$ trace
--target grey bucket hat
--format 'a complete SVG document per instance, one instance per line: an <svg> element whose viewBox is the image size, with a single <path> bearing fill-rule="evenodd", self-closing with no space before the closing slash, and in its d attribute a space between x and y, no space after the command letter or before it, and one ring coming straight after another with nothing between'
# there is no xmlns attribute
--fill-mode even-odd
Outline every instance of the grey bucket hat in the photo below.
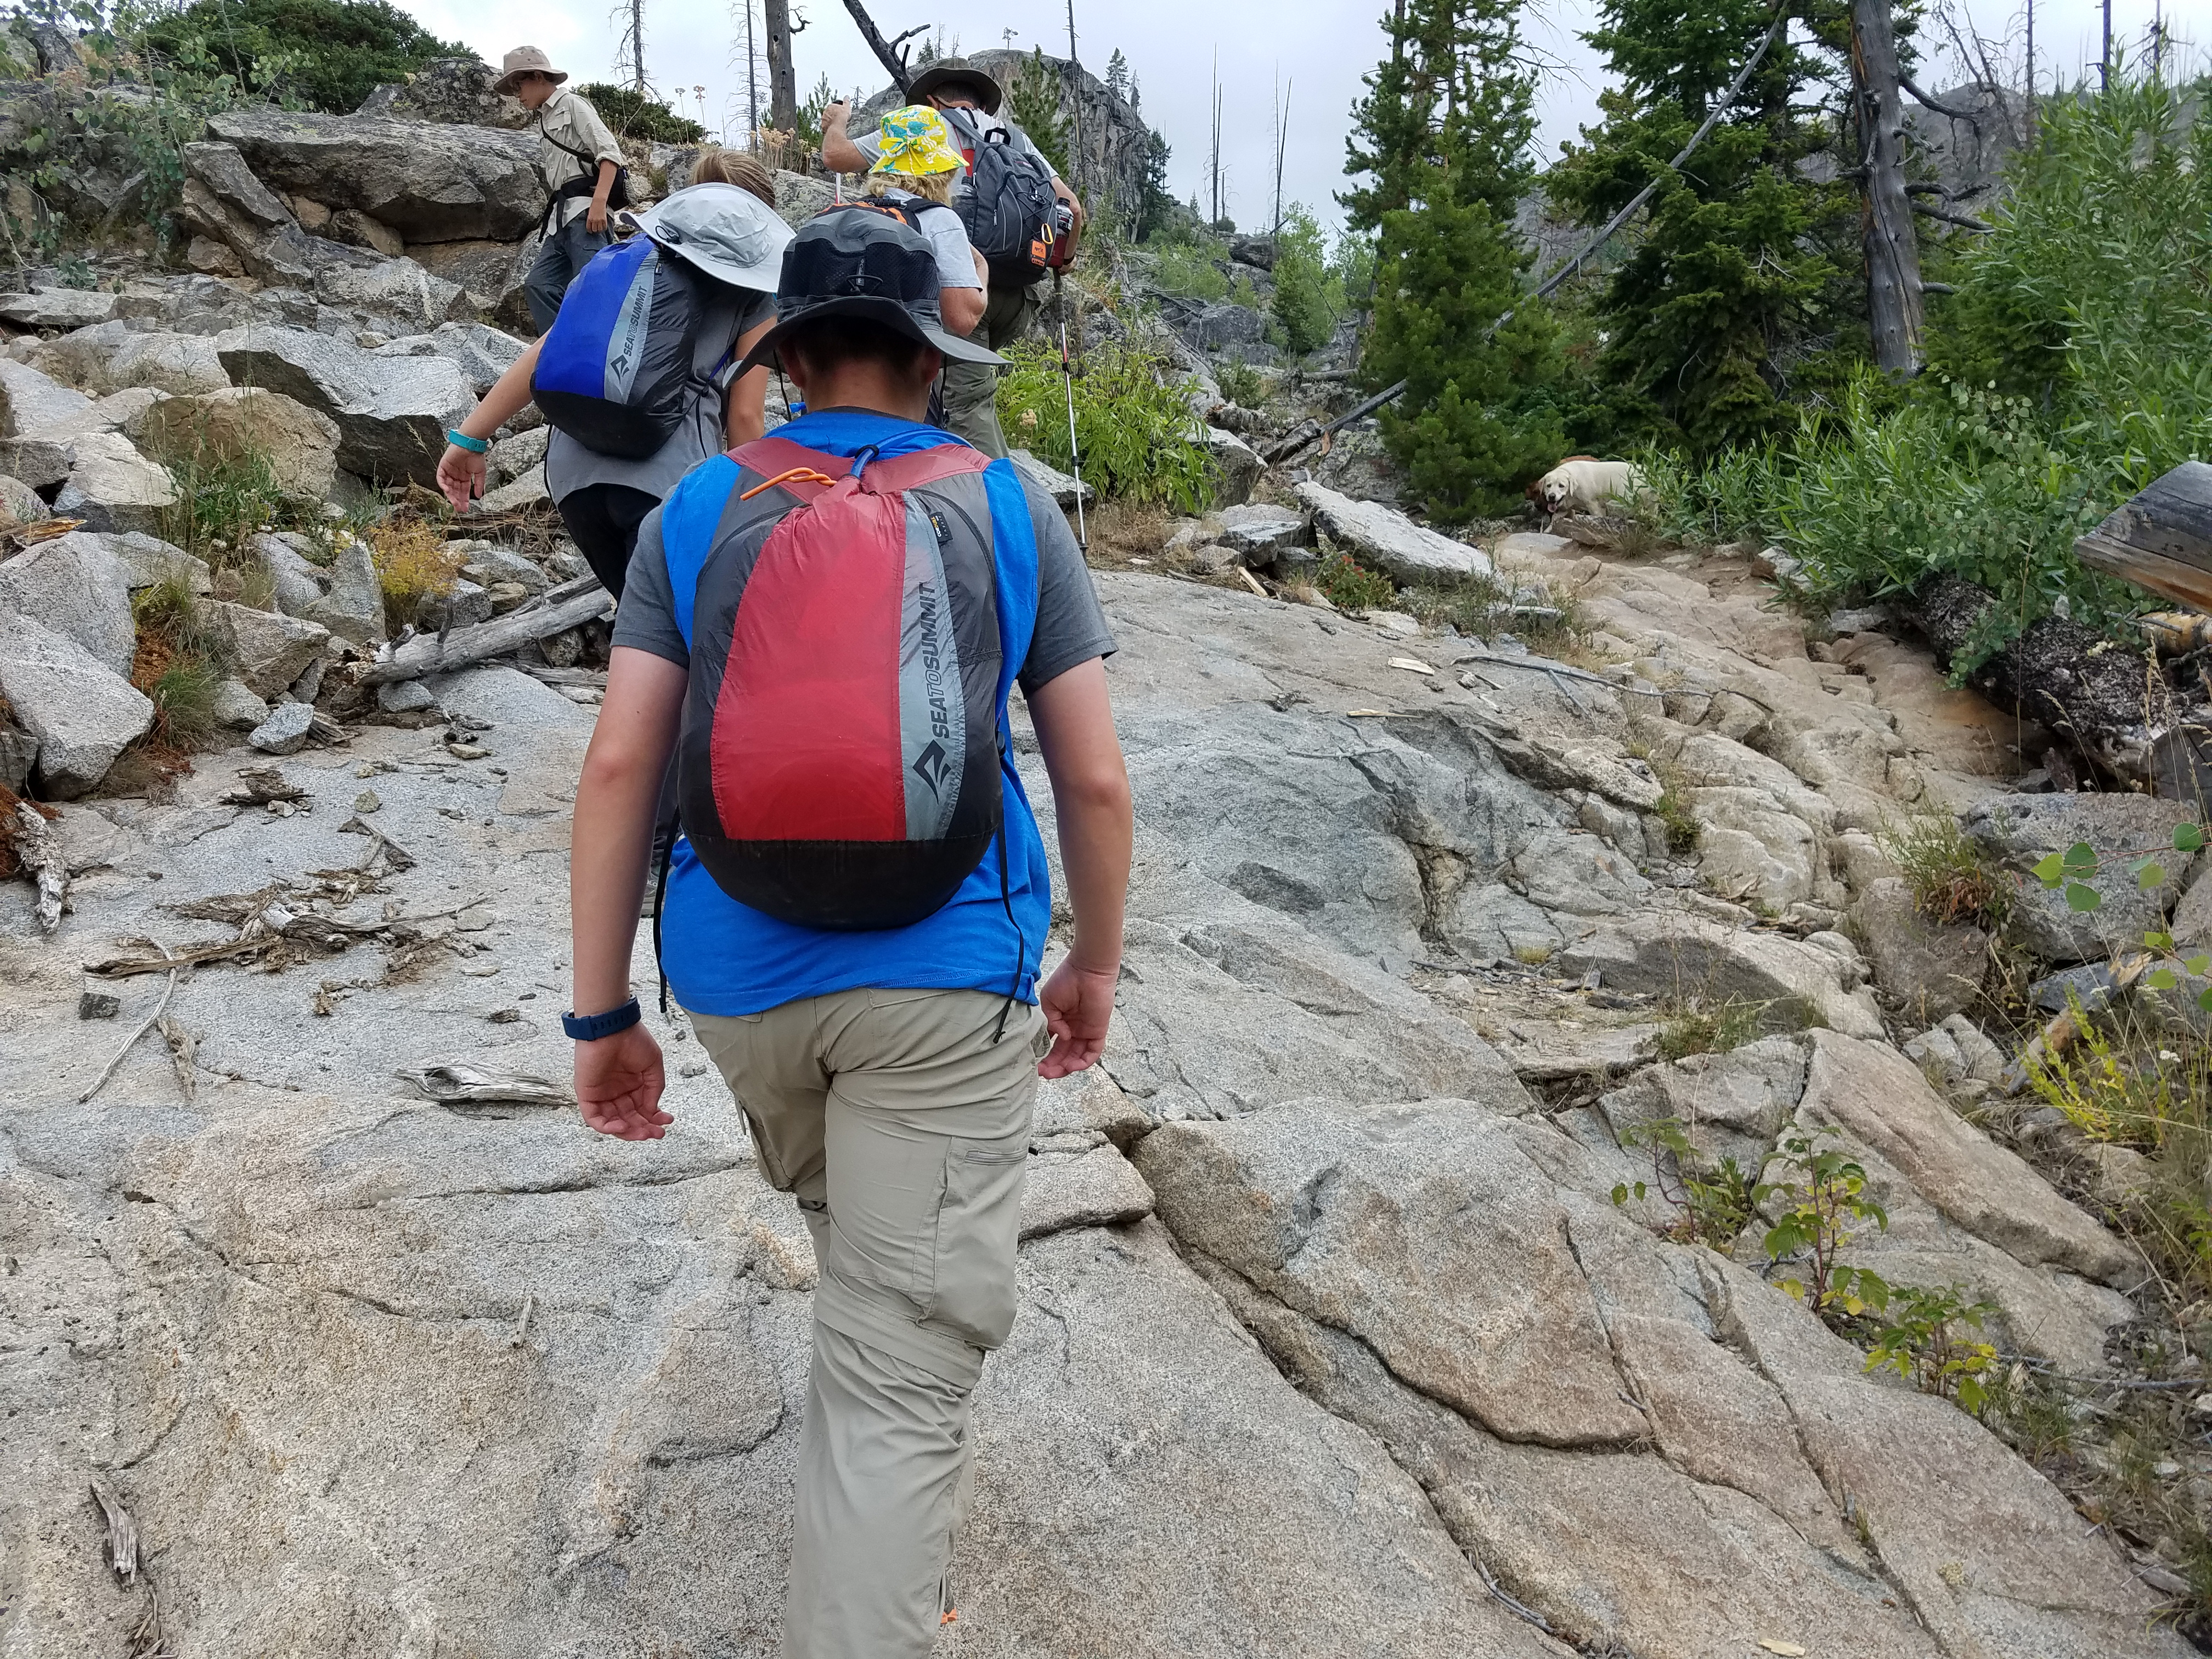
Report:
<svg viewBox="0 0 2212 1659"><path fill-rule="evenodd" d="M782 341L793 329L842 317L871 319L957 361L1002 367L1006 360L983 347L947 332L943 326L936 255L930 243L914 229L888 214L856 205L825 212L804 226L785 250L781 277L776 291L778 322L754 347L738 372L775 362Z"/></svg>
<svg viewBox="0 0 2212 1659"><path fill-rule="evenodd" d="M533 73L544 75L557 84L565 82L569 77L568 72L554 70L550 59L542 49L530 46L524 46L506 52L502 63L502 72L493 86L493 91L502 95L512 94L523 75Z"/></svg>
<svg viewBox="0 0 2212 1659"><path fill-rule="evenodd" d="M778 289L784 252L794 234L782 218L749 191L727 184L710 181L677 191L651 208L632 216L631 222L656 244L708 276L729 285L772 294Z"/></svg>

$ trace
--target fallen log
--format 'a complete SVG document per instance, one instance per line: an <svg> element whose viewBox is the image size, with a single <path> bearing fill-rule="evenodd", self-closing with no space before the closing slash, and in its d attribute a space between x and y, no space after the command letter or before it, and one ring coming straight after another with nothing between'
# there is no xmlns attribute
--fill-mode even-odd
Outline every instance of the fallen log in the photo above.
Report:
<svg viewBox="0 0 2212 1659"><path fill-rule="evenodd" d="M2052 616L2035 621L1966 677L1967 684L1998 706L2063 734L2111 778L2167 799L2191 799L2212 796L2212 730L2202 702L2184 702L2147 647L2130 648L2070 619ZM1940 662L1947 663L1960 653L1996 600L1987 590L1959 578L1945 576L1922 591L1908 616L1929 641Z"/></svg>
<svg viewBox="0 0 2212 1659"><path fill-rule="evenodd" d="M530 604L488 621L438 635L421 635L395 649L390 658L370 665L356 678L355 684L366 688L457 670L493 658L606 615L615 601L593 575L551 589Z"/></svg>
<svg viewBox="0 0 2212 1659"><path fill-rule="evenodd" d="M2081 562L2195 608L2212 611L2212 465L2190 461L2172 469L2108 515L2094 530L2075 540L2075 551Z"/></svg>

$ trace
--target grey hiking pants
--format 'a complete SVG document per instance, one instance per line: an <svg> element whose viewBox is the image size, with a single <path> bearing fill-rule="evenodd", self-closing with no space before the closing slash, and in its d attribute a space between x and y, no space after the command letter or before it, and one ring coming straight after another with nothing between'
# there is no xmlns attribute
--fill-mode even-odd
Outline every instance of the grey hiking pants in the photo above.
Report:
<svg viewBox="0 0 2212 1659"><path fill-rule="evenodd" d="M946 361L942 380L947 428L992 458L1003 458L1008 452L995 407L996 385L1000 371L995 367ZM1030 332L1044 307L1048 287L1042 283L1024 288L992 288L982 318L967 338L999 352Z"/></svg>
<svg viewBox="0 0 2212 1659"><path fill-rule="evenodd" d="M795 1529L781 1647L785 1659L927 1659L950 1595L945 1576L972 1486L969 1401L987 1352L1004 1342L1015 1320L1016 1252L1037 1060L1048 1044L1040 1012L1018 1003L994 1042L1005 998L980 992L861 989L804 1000L747 1017L690 1016L696 1030L744 1111L766 1178L794 1196L811 1232L818 1267L811 1372L799 1446Z"/></svg>
<svg viewBox="0 0 2212 1659"><path fill-rule="evenodd" d="M550 329L569 285L590 258L613 241L611 232L592 233L587 227L587 213L579 212L563 226L544 236L525 283L526 300L539 334Z"/></svg>

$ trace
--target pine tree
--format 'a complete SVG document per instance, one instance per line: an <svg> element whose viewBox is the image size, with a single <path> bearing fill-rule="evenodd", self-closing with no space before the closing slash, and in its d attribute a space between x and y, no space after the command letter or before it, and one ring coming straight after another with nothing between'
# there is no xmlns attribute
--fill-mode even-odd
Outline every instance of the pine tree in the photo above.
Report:
<svg viewBox="0 0 2212 1659"><path fill-rule="evenodd" d="M1007 88L1008 114L1061 177L1067 177L1069 170L1066 153L1069 124L1061 111L1062 86L1059 75L1045 63L1041 48L1033 48L1031 58L1023 63L1010 78Z"/></svg>
<svg viewBox="0 0 2212 1659"><path fill-rule="evenodd" d="M1146 240L1166 222L1176 205L1167 188L1167 171L1171 149L1159 132L1148 130L1144 149L1139 198L1131 226L1131 235L1137 240Z"/></svg>
<svg viewBox="0 0 2212 1659"><path fill-rule="evenodd" d="M1856 196L1850 184L1808 179L1802 164L1827 141L1808 104L1835 85L1839 65L1820 45L1778 38L1734 106L1680 174L1666 167L1721 96L1772 21L1768 0L1605 0L1602 27L1590 34L1620 84L1599 99L1604 119L1546 176L1550 195L1593 224L1607 218L1655 177L1662 179L1642 234L1595 303L1608 337L1597 366L1607 415L1580 437L1618 444L1638 435L1685 442L1699 453L1762 436L1786 417L1786 380L1817 382L1864 338L1858 300ZM1814 27L1832 33L1837 19L1820 17Z"/></svg>
<svg viewBox="0 0 2212 1659"><path fill-rule="evenodd" d="M1127 62L1118 46L1112 52L1109 58L1105 77L1105 85L1110 93L1127 98L1130 85L1130 76Z"/></svg>
<svg viewBox="0 0 2212 1659"><path fill-rule="evenodd" d="M1520 302L1527 258L1511 228L1515 206L1529 179L1534 76L1523 62L1515 0L1406 0L1389 21L1392 55L1372 74L1358 113L1366 145L1351 145L1351 169L1371 182L1341 197L1352 223L1380 231L1375 280L1375 322L1362 357L1363 375L1375 387L1405 379L1406 394L1382 418L1385 440L1433 516L1461 520L1490 506L1556 459L1565 444L1547 389L1560 372L1553 325L1540 307L1523 307L1513 325L1492 336L1490 325Z"/></svg>

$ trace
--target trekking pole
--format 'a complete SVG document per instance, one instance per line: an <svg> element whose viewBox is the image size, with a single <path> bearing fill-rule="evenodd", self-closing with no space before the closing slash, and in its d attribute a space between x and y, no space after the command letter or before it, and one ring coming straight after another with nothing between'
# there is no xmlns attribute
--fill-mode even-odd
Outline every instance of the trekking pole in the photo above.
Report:
<svg viewBox="0 0 2212 1659"><path fill-rule="evenodd" d="M1087 528L1083 501L1079 447L1078 442L1075 408L1073 392L1073 371L1068 351L1066 323L1064 313L1060 325L1063 375L1066 388L1071 446L1071 455L1076 486L1075 496L1079 523L1079 545L1080 550L1087 555Z"/></svg>

